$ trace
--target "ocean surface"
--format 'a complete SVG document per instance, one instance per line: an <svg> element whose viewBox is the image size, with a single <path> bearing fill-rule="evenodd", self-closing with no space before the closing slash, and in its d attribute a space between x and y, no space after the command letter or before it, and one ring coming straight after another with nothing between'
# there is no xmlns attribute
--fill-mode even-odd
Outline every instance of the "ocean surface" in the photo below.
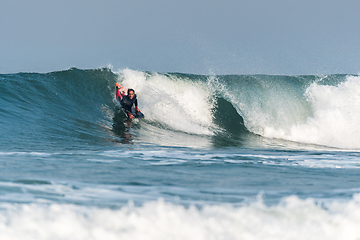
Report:
<svg viewBox="0 0 360 240"><path fill-rule="evenodd" d="M199 75L149 72L126 69L116 72L108 68L84 70L72 68L68 70L46 73L0 74L0 239L50 240L67 239L75 240L116 239L193 239L197 240L246 239L360 239L360 77L356 75L327 75L285 76L263 75ZM141 110L146 118L127 122L115 99L115 83L135 89Z"/></svg>

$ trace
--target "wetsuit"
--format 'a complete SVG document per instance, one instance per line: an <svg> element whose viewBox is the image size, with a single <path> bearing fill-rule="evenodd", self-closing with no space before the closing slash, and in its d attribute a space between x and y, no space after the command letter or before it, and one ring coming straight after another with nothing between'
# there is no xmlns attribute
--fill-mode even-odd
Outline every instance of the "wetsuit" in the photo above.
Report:
<svg viewBox="0 0 360 240"><path fill-rule="evenodd" d="M121 101L121 104L128 116L133 115L136 114L132 112L132 108L134 104L137 112L138 110L139 112L138 107L138 101L137 103L136 93L132 99L131 100L129 96L124 96Z"/></svg>
<svg viewBox="0 0 360 240"><path fill-rule="evenodd" d="M130 97L126 95L125 94L124 92L120 93L119 89L117 87L116 96L117 100L119 101L121 105L128 117L130 117L130 115L134 115L137 113L133 113L132 110L133 105L135 104L136 112L139 112L137 99L136 97L136 93L132 99L130 99Z"/></svg>

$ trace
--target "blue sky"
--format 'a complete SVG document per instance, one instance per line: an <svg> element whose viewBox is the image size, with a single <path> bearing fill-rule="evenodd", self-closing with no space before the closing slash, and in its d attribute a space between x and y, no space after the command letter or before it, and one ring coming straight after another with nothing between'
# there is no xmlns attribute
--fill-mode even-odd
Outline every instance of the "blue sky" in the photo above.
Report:
<svg viewBox="0 0 360 240"><path fill-rule="evenodd" d="M194 73L199 74L284 74L288 75L341 73L356 74L360 73L360 1L304 0L262 0L216 1L184 0L180 1L162 0L144 0L122 1L108 0L96 1L90 0L56 1L34 0L6 0L0 2L0 73L31 72L46 72L66 69L73 67L88 69L112 65L114 70L126 68L149 71Z"/></svg>

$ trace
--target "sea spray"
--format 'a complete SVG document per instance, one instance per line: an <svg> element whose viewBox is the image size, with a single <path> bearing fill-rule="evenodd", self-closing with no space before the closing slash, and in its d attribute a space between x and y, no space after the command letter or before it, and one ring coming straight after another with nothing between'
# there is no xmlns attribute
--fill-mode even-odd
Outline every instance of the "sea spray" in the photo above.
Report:
<svg viewBox="0 0 360 240"><path fill-rule="evenodd" d="M213 106L210 101L213 98L211 90L207 88L206 84L187 78L179 78L175 76L152 73L147 73L135 71L129 69L125 69L120 73L120 77L124 86L135 89L144 112L147 120L157 122L174 130L182 131L187 133L212 135L214 131L210 130L215 127L212 121L212 110Z"/></svg>

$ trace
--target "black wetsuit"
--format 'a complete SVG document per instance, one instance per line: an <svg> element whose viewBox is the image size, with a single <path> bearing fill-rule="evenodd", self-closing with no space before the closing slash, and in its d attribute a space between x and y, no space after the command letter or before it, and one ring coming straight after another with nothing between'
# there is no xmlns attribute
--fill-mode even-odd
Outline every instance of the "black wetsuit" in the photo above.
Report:
<svg viewBox="0 0 360 240"><path fill-rule="evenodd" d="M128 114L133 114L134 116L135 112L132 111L133 104L134 105L135 103L135 107L137 110L138 104L136 96L136 93L132 99L131 100L129 96L127 96L127 95L122 98L121 103L121 104L125 111L128 116L130 115Z"/></svg>

